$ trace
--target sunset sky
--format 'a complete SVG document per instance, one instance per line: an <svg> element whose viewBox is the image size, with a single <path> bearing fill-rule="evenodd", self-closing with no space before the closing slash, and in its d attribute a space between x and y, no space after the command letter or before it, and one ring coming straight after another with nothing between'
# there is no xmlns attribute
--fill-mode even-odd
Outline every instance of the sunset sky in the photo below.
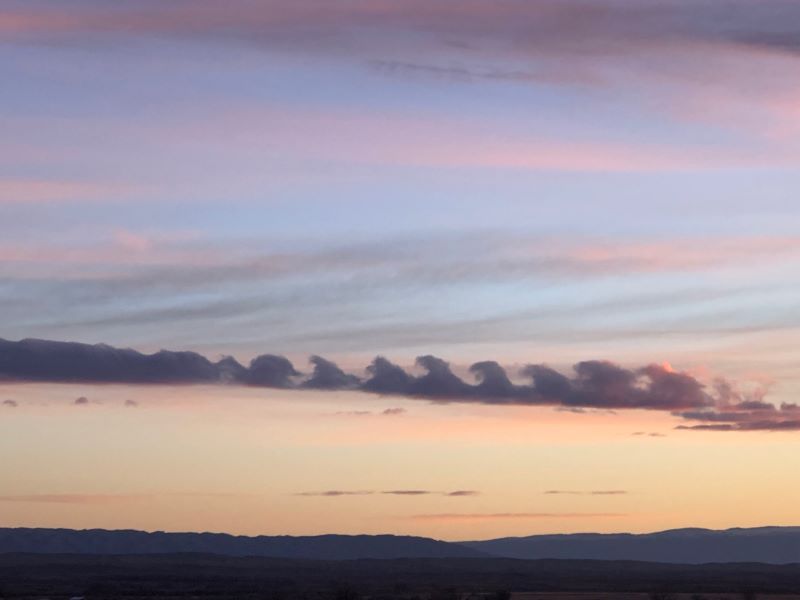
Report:
<svg viewBox="0 0 800 600"><path fill-rule="evenodd" d="M0 5L0 497L0 526L92 527L258 534L402 533L457 540L551 532L646 531L689 526L799 525L800 372L800 4L794 0L440 0L4 0Z"/></svg>

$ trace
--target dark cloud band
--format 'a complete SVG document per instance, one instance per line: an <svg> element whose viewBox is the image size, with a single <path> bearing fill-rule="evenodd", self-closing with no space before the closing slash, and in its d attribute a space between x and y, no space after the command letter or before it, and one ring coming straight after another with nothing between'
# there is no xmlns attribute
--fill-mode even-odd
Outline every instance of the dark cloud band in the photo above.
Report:
<svg viewBox="0 0 800 600"><path fill-rule="evenodd" d="M518 374L529 383L514 383L503 367L494 361L477 362L469 368L474 384L454 374L448 362L431 355L418 356L416 365L421 374L413 374L383 357L376 357L366 369L364 377L346 373L333 362L315 355L310 358L312 373L303 375L285 356L262 354L245 366L229 356L214 363L198 353L161 350L153 355L102 345L27 339L15 342L0 339L0 378L14 381L147 384L228 384L287 389L352 390L445 402L465 402L551 406L566 408L621 409L646 409L672 412L685 419L701 423L690 427L710 430L799 429L800 413L795 405L784 404L780 407L737 393L729 382L719 379L710 389L691 375L653 364L632 370L603 360L582 361L574 365L572 374L566 375L543 364L527 364Z"/></svg>

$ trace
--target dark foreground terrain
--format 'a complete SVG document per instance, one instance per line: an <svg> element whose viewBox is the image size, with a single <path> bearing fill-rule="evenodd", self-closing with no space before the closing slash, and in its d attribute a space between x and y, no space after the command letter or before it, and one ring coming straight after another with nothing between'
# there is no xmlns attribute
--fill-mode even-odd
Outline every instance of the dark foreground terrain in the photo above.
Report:
<svg viewBox="0 0 800 600"><path fill-rule="evenodd" d="M229 598L283 600L355 600L362 598L425 600L508 600L510 592L519 600L550 598L554 600L599 600L615 598L626 600L711 600L765 598L800 594L800 565L730 564L684 565L615 561L584 561L465 558L326 561L184 554L146 555L107 555L0 554L0 598L48 598L52 600L81 596L88 600L103 598Z"/></svg>

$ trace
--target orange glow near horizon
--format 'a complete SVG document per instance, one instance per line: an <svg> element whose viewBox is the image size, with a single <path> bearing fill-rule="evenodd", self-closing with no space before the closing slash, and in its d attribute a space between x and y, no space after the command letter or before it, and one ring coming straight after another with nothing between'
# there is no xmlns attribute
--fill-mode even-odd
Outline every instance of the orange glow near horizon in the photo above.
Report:
<svg viewBox="0 0 800 600"><path fill-rule="evenodd" d="M25 441L28 445L0 475L0 506L6 526L133 528L149 530L207 530L246 534L399 533L458 539L575 531L649 531L675 527L792 524L800 492L792 477L796 435L775 433L711 433L675 431L676 418L651 411L569 413L543 408L431 403L350 393L287 392L207 386L179 388L163 387L36 385L4 386L3 393L19 397L20 407L2 412L0 438L6 450ZM740 485L741 468L751 473L746 488ZM88 404L74 405L77 395L86 395ZM460 489L476 493L447 495ZM386 415L386 408L403 409Z"/></svg>

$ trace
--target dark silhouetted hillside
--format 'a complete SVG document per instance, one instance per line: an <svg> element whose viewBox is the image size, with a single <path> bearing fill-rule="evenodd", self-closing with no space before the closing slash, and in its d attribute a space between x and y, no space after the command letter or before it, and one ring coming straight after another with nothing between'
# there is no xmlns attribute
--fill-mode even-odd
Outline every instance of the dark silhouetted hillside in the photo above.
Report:
<svg viewBox="0 0 800 600"><path fill-rule="evenodd" d="M693 564L719 562L755 562L779 564L800 563L800 527L762 527L747 529L738 528L720 531L701 529L679 529L647 534L587 534L545 535L505 538L482 541L465 542L464 546L496 556L526 559L567 559L634 560L657 562Z"/></svg>
<svg viewBox="0 0 800 600"><path fill-rule="evenodd" d="M146 532L130 530L89 530L14 528L0 529L0 553L94 554L206 553L233 556L255 556L330 560L368 558L384 559L395 558L451 558L484 556L481 552L456 544L418 537L385 535L327 535L302 537L284 536L267 536L249 537L215 533L184 533Z"/></svg>

